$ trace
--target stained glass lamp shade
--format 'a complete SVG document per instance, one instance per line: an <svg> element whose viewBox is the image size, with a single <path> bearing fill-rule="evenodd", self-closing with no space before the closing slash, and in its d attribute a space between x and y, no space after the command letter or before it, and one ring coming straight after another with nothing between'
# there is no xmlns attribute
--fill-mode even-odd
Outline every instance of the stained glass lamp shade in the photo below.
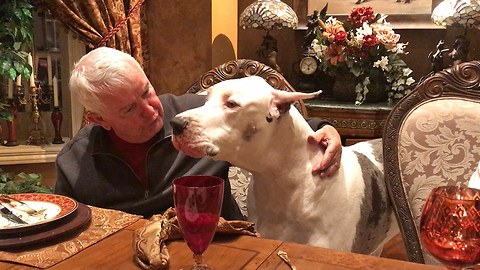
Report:
<svg viewBox="0 0 480 270"><path fill-rule="evenodd" d="M436 7L432 13L432 19L435 24L442 26L446 26L459 25L468 28L475 28L480 29L480 1L474 0L445 0Z"/></svg>
<svg viewBox="0 0 480 270"><path fill-rule="evenodd" d="M269 35L269 31L275 28L280 29L286 27L295 29L298 24L298 17L291 7L279 0L257 0L245 9L240 16L240 26L244 29L251 28L268 31L266 37L265 35L261 48L256 52L261 56L265 58L268 65L280 72L280 67L276 64L277 42L273 37Z"/></svg>

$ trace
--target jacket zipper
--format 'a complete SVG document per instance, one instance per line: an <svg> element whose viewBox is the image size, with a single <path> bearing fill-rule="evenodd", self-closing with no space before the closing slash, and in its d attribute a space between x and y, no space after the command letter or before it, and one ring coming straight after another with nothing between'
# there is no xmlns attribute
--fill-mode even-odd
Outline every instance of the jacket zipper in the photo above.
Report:
<svg viewBox="0 0 480 270"><path fill-rule="evenodd" d="M141 182L145 189L144 196L144 200L147 200L149 195L149 190L148 186L145 186L138 176L136 174L129 164L119 157L115 155L112 154L102 153L104 155L108 155L117 159L118 159L127 165L127 166L133 173L137 178L139 182L140 181ZM147 172L147 176L148 178L148 174ZM148 173L148 168L147 171ZM148 151L147 152L148 154Z"/></svg>

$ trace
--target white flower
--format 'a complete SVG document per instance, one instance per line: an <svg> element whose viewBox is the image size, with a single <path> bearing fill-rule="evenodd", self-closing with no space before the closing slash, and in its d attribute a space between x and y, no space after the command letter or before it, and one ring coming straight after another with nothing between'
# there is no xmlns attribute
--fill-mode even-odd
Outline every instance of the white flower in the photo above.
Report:
<svg viewBox="0 0 480 270"><path fill-rule="evenodd" d="M403 76L409 76L413 71L409 68L404 68L403 71Z"/></svg>
<svg viewBox="0 0 480 270"><path fill-rule="evenodd" d="M381 68L384 72L387 68L388 62L388 58L387 56L383 56L382 55L381 60L379 60L375 62L374 61L373 67L377 67L375 68L381 67Z"/></svg>
<svg viewBox="0 0 480 270"><path fill-rule="evenodd" d="M408 52L405 52L405 49L408 44L408 42L406 43L397 43L395 47L391 50L393 53L400 54L408 54Z"/></svg>
<svg viewBox="0 0 480 270"><path fill-rule="evenodd" d="M336 19L337 18L332 17L330 17L326 20L326 24L333 24L342 23L340 22Z"/></svg>
<svg viewBox="0 0 480 270"><path fill-rule="evenodd" d="M410 85L416 81L411 77L409 77L406 81L406 85Z"/></svg>

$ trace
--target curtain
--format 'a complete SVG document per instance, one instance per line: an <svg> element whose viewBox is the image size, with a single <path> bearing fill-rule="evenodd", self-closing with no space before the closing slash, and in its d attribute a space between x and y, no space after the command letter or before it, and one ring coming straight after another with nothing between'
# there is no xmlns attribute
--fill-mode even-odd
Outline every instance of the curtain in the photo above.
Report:
<svg viewBox="0 0 480 270"><path fill-rule="evenodd" d="M146 38L146 32L144 27L142 27L142 22L145 18L142 14L140 8L144 0L40 0L42 4L48 7L53 17L60 21L69 29L83 42L91 48L105 46L117 49L131 55L145 68L144 58L144 54L148 51L143 49L148 43L144 41Z"/></svg>
<svg viewBox="0 0 480 270"><path fill-rule="evenodd" d="M105 46L117 49L129 54L137 60L148 76L149 72L148 65L148 55L146 23L146 17L144 9L141 9L144 0L33 0L34 5L42 6L48 8L52 16L63 23L63 25L69 29L84 43L90 48L95 48ZM84 112L81 127L82 128L89 123L86 110Z"/></svg>

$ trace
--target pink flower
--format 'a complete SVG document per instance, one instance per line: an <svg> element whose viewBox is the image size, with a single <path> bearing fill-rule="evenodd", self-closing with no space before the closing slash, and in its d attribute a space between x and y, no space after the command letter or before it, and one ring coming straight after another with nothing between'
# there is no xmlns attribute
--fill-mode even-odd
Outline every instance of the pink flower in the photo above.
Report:
<svg viewBox="0 0 480 270"><path fill-rule="evenodd" d="M381 24L375 24L371 25L373 32L377 37L378 41L384 45L386 49L391 50L395 47L398 42L400 38L400 35L395 33L391 28L385 25Z"/></svg>

